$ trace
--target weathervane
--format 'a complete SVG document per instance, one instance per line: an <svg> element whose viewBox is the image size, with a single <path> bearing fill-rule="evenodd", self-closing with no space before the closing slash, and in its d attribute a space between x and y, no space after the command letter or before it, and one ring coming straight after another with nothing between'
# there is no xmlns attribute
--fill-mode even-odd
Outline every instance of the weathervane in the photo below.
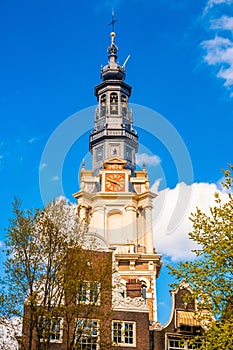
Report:
<svg viewBox="0 0 233 350"><path fill-rule="evenodd" d="M117 21L117 19L115 19L114 12L113 8L112 11L112 19L111 23L108 24L112 26L112 32L114 32L114 25Z"/></svg>

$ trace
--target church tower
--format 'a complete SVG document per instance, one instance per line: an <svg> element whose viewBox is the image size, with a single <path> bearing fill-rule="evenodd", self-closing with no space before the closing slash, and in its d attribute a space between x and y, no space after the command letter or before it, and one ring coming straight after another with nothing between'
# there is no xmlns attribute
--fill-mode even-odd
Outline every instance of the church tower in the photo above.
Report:
<svg viewBox="0 0 233 350"><path fill-rule="evenodd" d="M89 223L88 231L86 235L89 242L95 242L96 249L103 250L113 250L116 268L121 277L122 295L126 294L126 283L130 280L137 280L142 282L142 295L150 310L149 317L153 328L157 321L156 281L161 267L161 255L156 253L153 240L152 217L153 199L157 196L149 190L150 185L147 171L145 167L140 170L136 170L135 155L138 149L138 136L133 127L132 111L129 110L128 101L131 94L131 87L124 82L125 76L125 67L120 65L117 61L117 55L118 49L115 43L116 34L113 30L110 34L111 42L108 48L108 63L101 70L102 82L94 88L98 103L94 120L94 127L90 134L89 148L92 155L92 170L86 170L84 163L80 172L80 191L73 195L78 201L78 210L80 222Z"/></svg>
<svg viewBox="0 0 233 350"><path fill-rule="evenodd" d="M103 67L101 73L102 83L95 87L95 94L99 103L96 111L94 128L90 136L90 150L92 154L92 164L93 170L98 171L103 165L103 160L113 157L118 157L127 161L126 168L133 170L135 169L135 154L138 148L138 139L137 134L133 128L132 121L132 111L129 111L128 104L128 100L131 94L131 87L124 82L125 76L125 66L120 66L117 62L117 55L118 49L115 43L115 32L111 32L111 44L108 48L108 64Z"/></svg>

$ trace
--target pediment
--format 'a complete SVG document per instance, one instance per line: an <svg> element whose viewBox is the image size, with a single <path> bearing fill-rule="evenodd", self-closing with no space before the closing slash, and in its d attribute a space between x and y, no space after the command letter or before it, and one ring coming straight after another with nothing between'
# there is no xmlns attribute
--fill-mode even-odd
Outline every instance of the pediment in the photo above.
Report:
<svg viewBox="0 0 233 350"><path fill-rule="evenodd" d="M107 159L104 163L104 168L108 168L112 166L113 165L117 165L123 167L121 168L125 168L127 161L118 157L113 157L109 159Z"/></svg>

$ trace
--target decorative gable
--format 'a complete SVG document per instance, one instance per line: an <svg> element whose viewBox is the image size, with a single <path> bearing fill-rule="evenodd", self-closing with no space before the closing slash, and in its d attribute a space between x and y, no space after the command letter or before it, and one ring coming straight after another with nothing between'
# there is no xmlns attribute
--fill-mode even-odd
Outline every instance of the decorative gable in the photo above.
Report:
<svg viewBox="0 0 233 350"><path fill-rule="evenodd" d="M109 159L104 162L104 168L110 170L121 170L125 168L126 166L127 161L126 163L126 161L118 157L113 157Z"/></svg>

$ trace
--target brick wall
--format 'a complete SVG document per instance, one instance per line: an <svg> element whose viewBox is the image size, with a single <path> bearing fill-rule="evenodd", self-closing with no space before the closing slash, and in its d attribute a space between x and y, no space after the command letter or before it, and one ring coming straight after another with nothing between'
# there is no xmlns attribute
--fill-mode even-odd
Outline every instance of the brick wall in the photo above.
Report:
<svg viewBox="0 0 233 350"><path fill-rule="evenodd" d="M124 346L125 347L119 346L114 346L110 349L133 350L131 349L140 350L148 350L150 349L149 344L149 317L148 312L141 312L119 311L114 311L113 314L112 319L115 320L121 320L136 322L136 347L131 348L133 347L132 346L128 347Z"/></svg>

